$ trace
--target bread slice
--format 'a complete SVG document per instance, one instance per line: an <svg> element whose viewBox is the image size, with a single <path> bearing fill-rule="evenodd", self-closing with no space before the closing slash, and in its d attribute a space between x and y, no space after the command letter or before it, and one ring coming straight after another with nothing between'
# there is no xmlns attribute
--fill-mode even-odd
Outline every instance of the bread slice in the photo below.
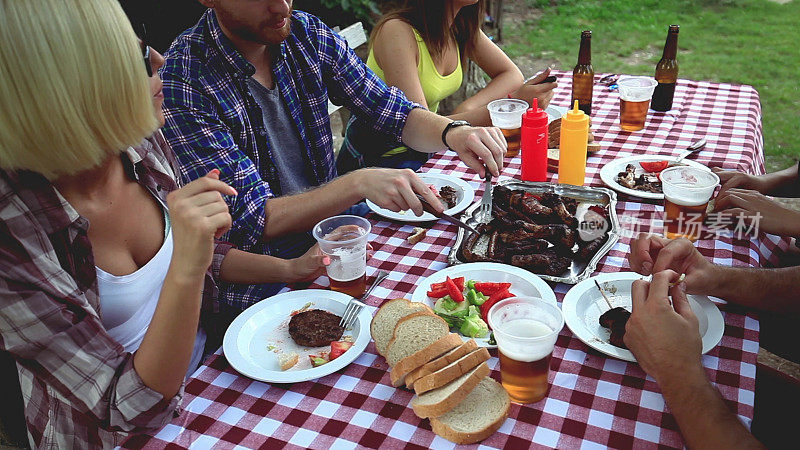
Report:
<svg viewBox="0 0 800 450"><path fill-rule="evenodd" d="M404 358L395 365L391 371L391 379L393 386L397 387L402 385L407 374L413 370L451 350L459 346L463 342L459 334L449 333L421 350L411 355Z"/></svg>
<svg viewBox="0 0 800 450"><path fill-rule="evenodd" d="M392 368L404 358L410 356L426 347L449 333L449 325L440 317L426 311L411 314L400 319L395 326L393 336L388 345L385 356L388 363Z"/></svg>
<svg viewBox="0 0 800 450"><path fill-rule="evenodd" d="M444 386L425 393L412 399L412 407L416 415L422 418L441 416L449 411L463 400L481 380L489 375L490 371L486 363L481 363L479 366L466 373L450 383Z"/></svg>
<svg viewBox="0 0 800 450"><path fill-rule="evenodd" d="M414 390L419 395L432 390L443 386L447 384L473 369L490 358L489 351L485 348L480 348L470 353L435 372L421 378L414 383Z"/></svg>
<svg viewBox="0 0 800 450"><path fill-rule="evenodd" d="M385 356L385 352L389 342L393 336L395 326L400 319L411 314L425 311L434 314L430 307L421 302L412 302L406 299L393 299L386 302L378 309L371 322L370 329L371 335L375 343L376 349L380 355Z"/></svg>
<svg viewBox="0 0 800 450"><path fill-rule="evenodd" d="M414 370L405 376L405 385L409 388L413 388L415 381L424 376L432 373L442 368L459 359L478 348L476 341L474 339L470 339L454 349Z"/></svg>
<svg viewBox="0 0 800 450"><path fill-rule="evenodd" d="M429 419L432 429L436 434L457 444L472 444L484 440L501 427L508 415L510 408L510 399L504 388L489 376L482 379L464 400L448 412L440 416Z"/></svg>

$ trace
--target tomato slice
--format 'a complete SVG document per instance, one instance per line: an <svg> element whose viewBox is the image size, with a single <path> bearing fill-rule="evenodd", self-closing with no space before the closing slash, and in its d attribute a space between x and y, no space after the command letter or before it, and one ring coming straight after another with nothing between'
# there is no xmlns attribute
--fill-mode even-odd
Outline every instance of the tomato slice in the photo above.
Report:
<svg viewBox="0 0 800 450"><path fill-rule="evenodd" d="M485 322L488 324L488 313L492 306L499 301L508 298L515 296L509 292L507 287L492 294L480 307L481 315ZM501 283L504 284L509 284L507 283Z"/></svg>
<svg viewBox="0 0 800 450"><path fill-rule="evenodd" d="M446 283L449 295L455 301L459 303L465 301L463 294L463 289L459 289L455 282L449 277L446 278Z"/></svg>
<svg viewBox="0 0 800 450"><path fill-rule="evenodd" d="M427 296L431 298L436 298L436 299L444 297L448 295L449 295L449 291L446 286L442 288L438 289L434 289L432 285L432 290L427 292Z"/></svg>
<svg viewBox="0 0 800 450"><path fill-rule="evenodd" d="M651 173L659 173L668 167L670 161L664 160L659 161L641 161L639 164L646 172Z"/></svg>
<svg viewBox="0 0 800 450"><path fill-rule="evenodd" d="M465 285L465 277L458 277L453 279L454 282L459 290L463 292Z"/></svg>
<svg viewBox="0 0 800 450"><path fill-rule="evenodd" d="M511 287L511 283L484 282L475 282L475 288L477 291L490 296L495 293L502 290L507 290Z"/></svg>
<svg viewBox="0 0 800 450"><path fill-rule="evenodd" d="M352 342L342 341L332 341L331 344L331 350L329 355L329 359L333 360L337 358L347 351L353 344Z"/></svg>

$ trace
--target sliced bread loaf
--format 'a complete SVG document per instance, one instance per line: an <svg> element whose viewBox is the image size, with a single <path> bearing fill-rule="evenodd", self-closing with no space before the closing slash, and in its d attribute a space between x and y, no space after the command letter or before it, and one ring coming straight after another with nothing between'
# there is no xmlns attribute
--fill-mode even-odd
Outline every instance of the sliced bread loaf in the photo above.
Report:
<svg viewBox="0 0 800 450"><path fill-rule="evenodd" d="M479 442L485 439L501 427L508 415L510 407L510 399L504 388L490 377L486 377L481 380L464 400L445 414L430 419L432 429L436 434L457 444L470 444Z"/></svg>
<svg viewBox="0 0 800 450"><path fill-rule="evenodd" d="M393 336L387 347L385 356L389 366L394 367L403 359L421 350L449 333L449 325L440 317L426 311L411 314L400 319L395 326Z"/></svg>
<svg viewBox="0 0 800 450"><path fill-rule="evenodd" d="M370 329L371 335L375 343L376 349L380 355L384 355L389 342L393 336L395 326L400 319L414 313L426 311L433 315L433 311L425 304L418 302L412 302L406 299L395 299L386 302L378 309L371 322Z"/></svg>
<svg viewBox="0 0 800 450"><path fill-rule="evenodd" d="M454 333L449 333L439 339L421 350L400 360L391 370L391 379L393 386L397 387L403 384L406 375L413 370L451 350L459 346L462 342L460 336Z"/></svg>
<svg viewBox="0 0 800 450"><path fill-rule="evenodd" d="M439 388L451 382L466 373L470 371L480 364L486 361L490 358L489 351L485 348L480 348L472 352L444 367L439 370L421 378L414 383L414 390L419 395L437 388Z"/></svg>
<svg viewBox="0 0 800 450"><path fill-rule="evenodd" d="M416 397L412 401L412 407L416 415L422 418L441 416L449 411L463 400L481 380L489 375L490 371L486 363L481 363L479 366L466 373L445 386L433 390Z"/></svg>
<svg viewBox="0 0 800 450"><path fill-rule="evenodd" d="M415 381L424 376L434 372L442 368L459 359L478 348L476 341L474 339L470 339L454 349L414 370L409 373L405 378L405 384L408 388L412 388Z"/></svg>

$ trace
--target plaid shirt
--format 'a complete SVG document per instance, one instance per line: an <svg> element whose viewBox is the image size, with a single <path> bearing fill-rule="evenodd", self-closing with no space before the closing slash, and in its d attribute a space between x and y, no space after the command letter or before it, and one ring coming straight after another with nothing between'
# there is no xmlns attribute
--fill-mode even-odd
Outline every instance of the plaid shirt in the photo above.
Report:
<svg viewBox="0 0 800 450"><path fill-rule="evenodd" d="M243 57L223 33L213 10L208 10L196 25L177 38L165 55L166 63L160 71L164 84L166 123L164 134L177 155L184 180L193 180L216 168L220 169L222 180L236 188L239 195L227 198L233 218L233 228L224 238L243 250L286 258L298 257L313 243L308 233L261 242L265 223L265 200L282 194L280 183L271 155L276 149L272 148L264 127L261 110L249 92L246 82L255 72L255 68ZM274 50L273 74L276 85L291 114L303 143L308 179L314 184L322 184L336 177L331 128L327 109L328 101L347 106L352 112L368 121L376 131L384 133L399 141L409 110L420 105L409 102L398 88L388 88L347 46L346 42L314 16L298 11L293 11L290 36ZM220 288L220 300L241 308L277 292L283 285L276 284L248 286L222 284Z"/></svg>
<svg viewBox="0 0 800 450"><path fill-rule="evenodd" d="M35 448L81 448L108 447L119 444L127 433L162 427L177 414L183 390L169 400L145 385L133 367L133 357L106 333L100 318L99 299L92 249L87 234L89 224L57 191L49 181L34 172L7 172L0 170L0 342L0 351L8 352L15 359L24 401L24 409L30 443ZM158 133L126 153L138 182L166 205L166 194L176 188L174 165L164 138ZM215 286L212 277L217 278L222 260L231 246L219 242L206 281L203 297L204 310L214 307Z"/></svg>

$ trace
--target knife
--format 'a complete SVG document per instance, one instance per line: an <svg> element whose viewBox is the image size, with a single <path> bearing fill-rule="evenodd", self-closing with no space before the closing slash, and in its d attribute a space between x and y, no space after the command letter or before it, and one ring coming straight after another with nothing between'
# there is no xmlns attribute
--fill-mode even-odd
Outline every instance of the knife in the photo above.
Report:
<svg viewBox="0 0 800 450"><path fill-rule="evenodd" d="M442 219L466 230L474 233L479 234L478 230L462 221L450 215L443 212L437 212L421 195L417 194L417 196L420 200L422 204L424 211L429 213L440 219Z"/></svg>

